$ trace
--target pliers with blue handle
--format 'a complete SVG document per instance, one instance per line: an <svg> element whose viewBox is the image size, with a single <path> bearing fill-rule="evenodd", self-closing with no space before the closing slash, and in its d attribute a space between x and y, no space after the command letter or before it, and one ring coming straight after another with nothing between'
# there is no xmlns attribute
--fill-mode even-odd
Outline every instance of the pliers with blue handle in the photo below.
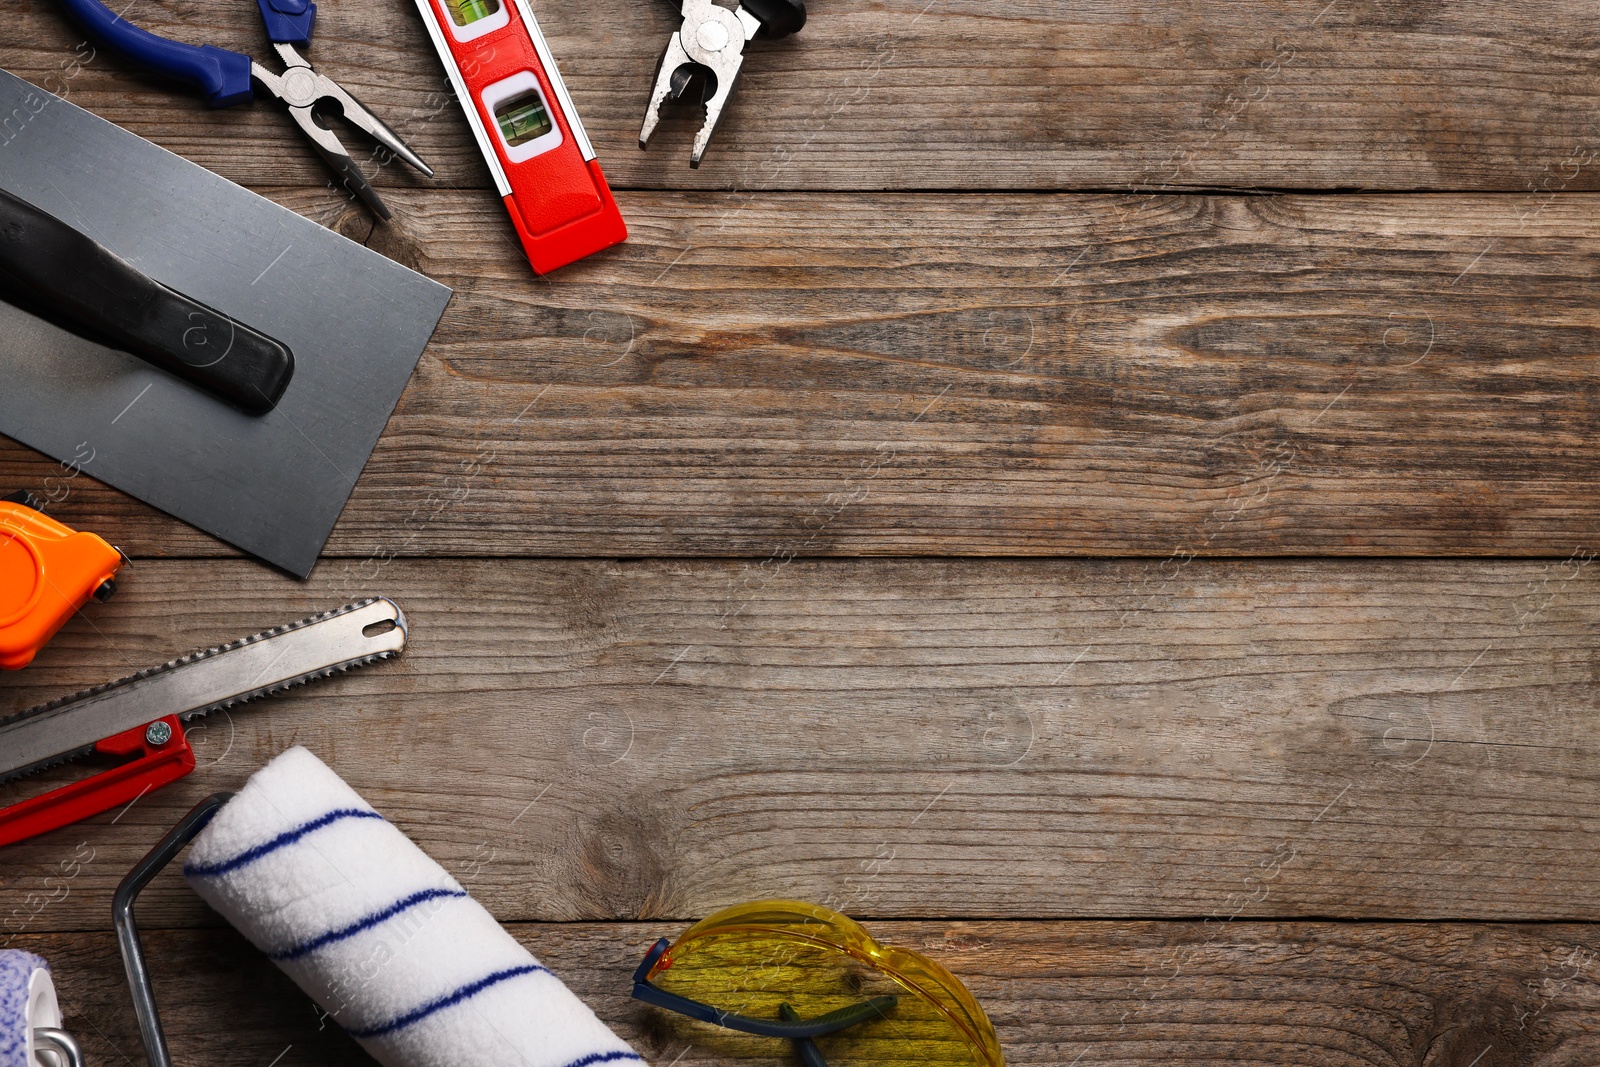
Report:
<svg viewBox="0 0 1600 1067"><path fill-rule="evenodd" d="M317 9L312 0L256 0L269 36L286 69L277 75L245 55L207 45L195 46L161 37L127 22L97 0L59 0L96 43L123 54L145 67L188 83L205 95L212 107L228 107L253 99L253 82L288 106L289 113L346 189L366 203L376 215L387 221L392 215L350 155L317 112L336 111L388 151L429 177L434 173L399 137L336 82L316 72L294 47L309 44Z"/></svg>

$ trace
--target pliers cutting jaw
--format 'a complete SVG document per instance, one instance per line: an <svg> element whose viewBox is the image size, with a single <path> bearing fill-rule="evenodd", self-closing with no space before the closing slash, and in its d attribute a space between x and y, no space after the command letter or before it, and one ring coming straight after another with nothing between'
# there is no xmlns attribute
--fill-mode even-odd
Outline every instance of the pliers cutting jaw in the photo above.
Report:
<svg viewBox="0 0 1600 1067"><path fill-rule="evenodd" d="M312 143L313 147L338 177L341 184L382 219L387 220L393 216L352 157L322 118L322 113L335 108L349 122L373 138L385 150L431 178L434 172L387 126L334 81L316 72L291 44L275 42L274 47L286 68L282 74L275 74L256 62L251 63L251 77L270 94L286 105L291 117Z"/></svg>
<svg viewBox="0 0 1600 1067"><path fill-rule="evenodd" d="M682 0L682 27L671 36L661 59L639 138L640 149L644 149L659 123L661 108L668 99L680 103L693 85L700 84L706 119L694 139L690 167L699 167L716 126L735 89L743 63L745 44L759 34L769 37L783 37L803 27L806 15L802 0L749 0L733 10L707 0Z"/></svg>

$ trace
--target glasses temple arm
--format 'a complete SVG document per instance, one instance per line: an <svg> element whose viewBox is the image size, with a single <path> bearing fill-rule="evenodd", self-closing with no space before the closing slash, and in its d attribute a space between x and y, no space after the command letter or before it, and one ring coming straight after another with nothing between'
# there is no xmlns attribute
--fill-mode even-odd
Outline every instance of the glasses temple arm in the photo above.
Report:
<svg viewBox="0 0 1600 1067"><path fill-rule="evenodd" d="M724 1011L698 1001L660 989L649 982L647 974L671 945L664 937L654 945L634 975L634 998L698 1020L753 1035L791 1040L816 1037L837 1032L884 1014L899 1001L895 996L876 996L842 1009L800 1022L778 1022L763 1020Z"/></svg>
<svg viewBox="0 0 1600 1067"><path fill-rule="evenodd" d="M828 1067L826 1060L813 1038L795 1038L792 1043L804 1067ZM786 1022L800 1021L801 1017L789 1003L779 1004L779 1017Z"/></svg>

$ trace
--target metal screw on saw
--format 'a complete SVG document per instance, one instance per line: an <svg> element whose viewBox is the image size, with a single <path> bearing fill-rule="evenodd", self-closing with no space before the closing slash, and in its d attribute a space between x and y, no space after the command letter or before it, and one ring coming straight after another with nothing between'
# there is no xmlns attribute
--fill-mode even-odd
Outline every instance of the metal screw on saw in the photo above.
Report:
<svg viewBox="0 0 1600 1067"><path fill-rule="evenodd" d="M172 727L165 721L159 720L148 725L145 735L145 739L148 744L155 746L162 746L172 738Z"/></svg>

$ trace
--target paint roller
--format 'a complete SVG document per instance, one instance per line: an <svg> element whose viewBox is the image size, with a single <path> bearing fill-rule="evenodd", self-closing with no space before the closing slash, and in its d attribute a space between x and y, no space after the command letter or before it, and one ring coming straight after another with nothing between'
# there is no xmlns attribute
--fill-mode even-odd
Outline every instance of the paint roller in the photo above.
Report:
<svg viewBox="0 0 1600 1067"><path fill-rule="evenodd" d="M138 891L192 839L183 874L193 889L275 963L384 1067L455 1067L464 1062L501 1062L527 1067L583 1067L644 1062L548 969L540 963L446 872L310 752L295 746L255 773L237 795L217 794L198 805L125 878L114 899L114 919L150 1067L171 1067L132 913Z"/></svg>
<svg viewBox="0 0 1600 1067"><path fill-rule="evenodd" d="M48 965L41 957L25 951L0 949L0 1067L83 1067L83 1057L75 1040L62 1027L63 1019Z"/></svg>

